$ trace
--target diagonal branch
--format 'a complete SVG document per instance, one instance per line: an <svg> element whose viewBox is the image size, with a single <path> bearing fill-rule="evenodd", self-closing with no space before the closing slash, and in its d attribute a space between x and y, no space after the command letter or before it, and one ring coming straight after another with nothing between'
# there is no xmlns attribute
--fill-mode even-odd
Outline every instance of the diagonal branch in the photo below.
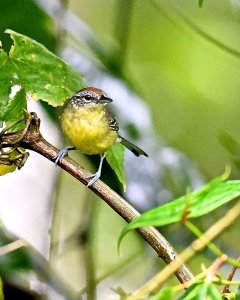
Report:
<svg viewBox="0 0 240 300"><path fill-rule="evenodd" d="M37 152L53 162L55 157L59 150L46 141L42 136L39 130L40 124L40 120L35 113L31 113L32 119L27 131L20 142L18 139L22 132L16 133L2 135L2 147L9 147L15 145L15 141L18 140L18 146ZM129 223L141 214L119 195L102 182L98 180L90 189L103 200L118 214ZM179 259L175 250L156 228L152 227L145 227L147 228L138 229L137 231L151 247L155 250L159 257L161 257L166 264L168 264ZM63 169L85 185L89 182L86 178L91 174L78 165L78 164L68 157L67 157L57 164ZM175 271L175 275L182 284L194 277L190 271L183 263L179 262L179 268Z"/></svg>

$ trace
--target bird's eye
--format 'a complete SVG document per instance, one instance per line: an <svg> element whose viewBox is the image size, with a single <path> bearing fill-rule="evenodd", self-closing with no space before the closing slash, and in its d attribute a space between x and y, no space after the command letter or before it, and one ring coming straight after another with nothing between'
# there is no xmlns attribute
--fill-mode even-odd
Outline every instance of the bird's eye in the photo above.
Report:
<svg viewBox="0 0 240 300"><path fill-rule="evenodd" d="M84 97L87 102L90 102L92 98L90 95L85 95L85 97Z"/></svg>

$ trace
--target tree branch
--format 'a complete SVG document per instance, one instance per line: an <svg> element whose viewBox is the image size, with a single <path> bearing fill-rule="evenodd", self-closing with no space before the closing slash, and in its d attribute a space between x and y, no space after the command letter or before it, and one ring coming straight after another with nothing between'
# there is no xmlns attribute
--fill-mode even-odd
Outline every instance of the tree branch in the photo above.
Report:
<svg viewBox="0 0 240 300"><path fill-rule="evenodd" d="M21 140L19 142L19 136L21 136L22 132L9 134L4 134L1 139L0 142L3 148L6 147L16 146L15 141L19 143L16 145L36 152L53 162L55 157L59 150L46 141L42 136L39 129L40 125L40 120L35 113L31 113L32 118L27 130ZM128 223L141 214L120 196L111 189L105 184L99 180L89 188L103 200ZM156 228L152 227L141 228L136 230L144 239L156 252L163 260L167 264L173 261L179 260L176 252L166 239L162 236ZM87 177L91 174L85 170L70 158L66 157L62 161L58 163L59 166L78 180L85 185L87 185L88 181ZM184 264L180 263L180 267L176 270L175 275L182 284L194 277L190 271Z"/></svg>

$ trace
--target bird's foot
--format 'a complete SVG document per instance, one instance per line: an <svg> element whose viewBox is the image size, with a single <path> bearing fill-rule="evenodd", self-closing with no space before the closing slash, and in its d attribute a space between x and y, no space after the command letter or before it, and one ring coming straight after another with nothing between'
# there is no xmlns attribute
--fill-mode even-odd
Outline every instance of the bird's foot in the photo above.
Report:
<svg viewBox="0 0 240 300"><path fill-rule="evenodd" d="M87 179L92 179L88 182L87 187L93 186L92 185L100 178L101 172L102 171L97 171L97 172L87 177Z"/></svg>
<svg viewBox="0 0 240 300"><path fill-rule="evenodd" d="M67 147L59 151L55 157L54 158L54 162L56 166L57 164L62 162L63 158L67 155L70 150L74 150L76 148L74 147Z"/></svg>

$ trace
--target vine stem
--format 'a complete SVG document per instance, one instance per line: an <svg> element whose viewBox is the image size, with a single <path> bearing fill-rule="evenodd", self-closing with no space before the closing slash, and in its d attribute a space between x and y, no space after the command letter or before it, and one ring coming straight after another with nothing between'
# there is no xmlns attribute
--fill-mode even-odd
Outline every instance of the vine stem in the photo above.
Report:
<svg viewBox="0 0 240 300"><path fill-rule="evenodd" d="M2 147L7 147L16 146L14 141L17 141L19 146L36 152L53 162L59 150L45 140L42 136L39 129L40 125L40 120L35 113L31 113L31 121L25 133L19 142L19 138L22 134L22 132L17 133L5 134L1 137L0 143L2 143ZM194 277L191 272L180 260L175 250L165 238L160 233L155 227L147 227L145 228L137 229L137 231L150 246L155 250L158 255L167 265L174 261L178 261L179 266L174 273L180 283L185 283ZM119 215L128 223L141 214L125 200L108 186L99 180L89 188L104 201ZM59 166L86 186L88 182L87 177L91 174L85 170L70 158L66 157L62 161L58 163Z"/></svg>

